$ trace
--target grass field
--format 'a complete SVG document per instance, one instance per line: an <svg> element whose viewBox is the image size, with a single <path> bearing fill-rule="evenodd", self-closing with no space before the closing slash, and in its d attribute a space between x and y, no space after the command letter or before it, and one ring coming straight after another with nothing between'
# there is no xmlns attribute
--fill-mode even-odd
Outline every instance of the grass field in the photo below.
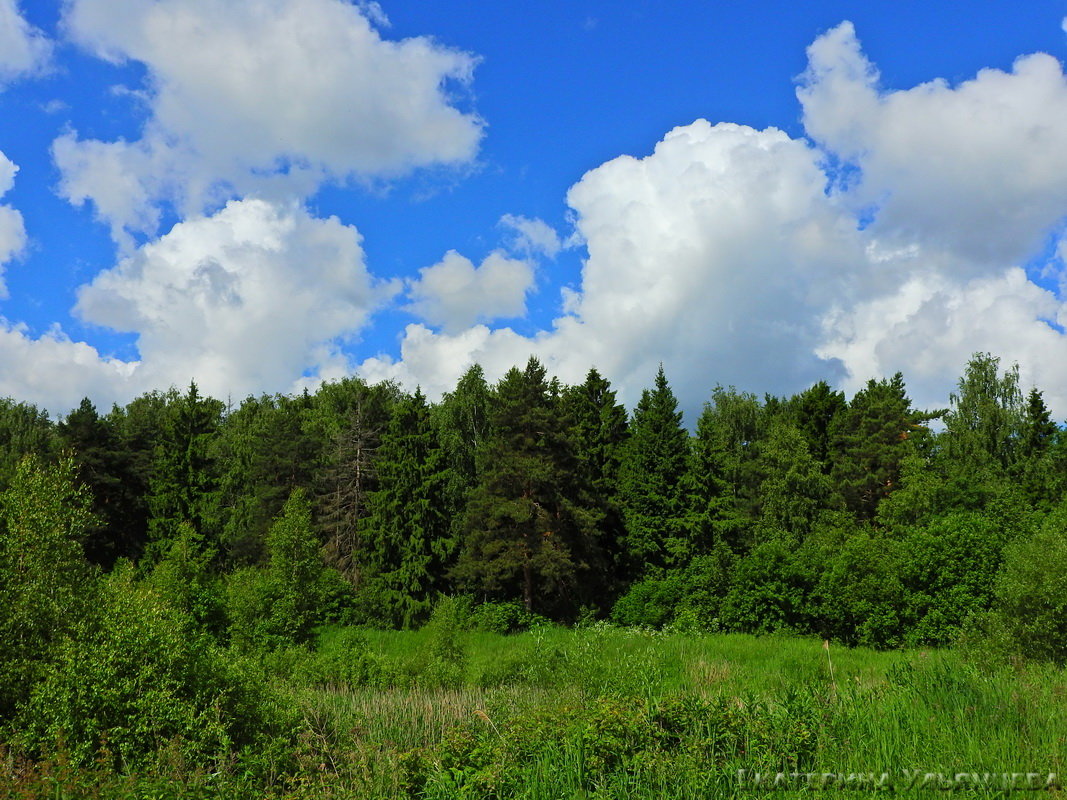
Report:
<svg viewBox="0 0 1067 800"><path fill-rule="evenodd" d="M679 798L750 797L818 789L821 795L884 796L918 795L995 796L1029 785L1044 787L1051 772L1067 783L1067 677L1062 670L1032 666L981 671L950 651L878 652L825 646L819 641L797 638L665 633L598 626L573 629L547 627L508 636L463 630L445 618L418 632L323 630L315 653L295 650L273 655L267 664L283 704L297 722L293 741L273 753L259 753L257 778L244 777L238 767L223 776L198 772L193 765L175 765L171 773L97 783L83 775L57 775L63 765L52 765L48 796L371 798Z"/></svg>

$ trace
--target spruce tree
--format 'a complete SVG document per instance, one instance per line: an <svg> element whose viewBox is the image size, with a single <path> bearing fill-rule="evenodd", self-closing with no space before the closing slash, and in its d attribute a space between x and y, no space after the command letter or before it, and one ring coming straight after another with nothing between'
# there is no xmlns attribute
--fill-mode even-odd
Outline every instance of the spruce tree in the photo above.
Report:
<svg viewBox="0 0 1067 800"><path fill-rule="evenodd" d="M721 543L734 552L741 552L751 544L749 530L759 515L759 489L761 478L757 469L757 454L765 426L763 406L755 395L717 386L698 419L695 436L692 443L689 473L686 482L689 525L709 548Z"/></svg>
<svg viewBox="0 0 1067 800"><path fill-rule="evenodd" d="M95 519L88 529L85 542L86 554L90 561L108 568L120 557L138 558L145 544L144 520L138 508L142 501L136 494L140 487L134 474L132 452L124 446L111 420L100 416L92 402L85 397L79 406L56 426L60 447L71 453L77 470L77 477L88 489L92 497L92 509Z"/></svg>
<svg viewBox="0 0 1067 800"><path fill-rule="evenodd" d="M409 628L428 617L436 597L446 589L445 574L453 563L457 545L451 531L447 500L450 473L423 395L418 391L398 402L377 454L376 470L379 488L368 496L368 515L360 526L364 532L364 564L367 574L365 593L381 608L386 621Z"/></svg>
<svg viewBox="0 0 1067 800"><path fill-rule="evenodd" d="M148 555L157 560L166 550L181 524L188 523L203 536L218 534L215 530L218 477L212 448L223 410L223 404L215 399L201 397L194 381L184 396L172 395L163 418L158 440L148 502L150 513Z"/></svg>
<svg viewBox="0 0 1067 800"><path fill-rule="evenodd" d="M684 565L692 554L692 544L684 526L685 506L683 479L688 465L689 437L682 425L682 414L661 366L658 371L653 390L644 390L634 413L621 470L621 497L627 528L624 546L633 572L639 575L656 568Z"/></svg>

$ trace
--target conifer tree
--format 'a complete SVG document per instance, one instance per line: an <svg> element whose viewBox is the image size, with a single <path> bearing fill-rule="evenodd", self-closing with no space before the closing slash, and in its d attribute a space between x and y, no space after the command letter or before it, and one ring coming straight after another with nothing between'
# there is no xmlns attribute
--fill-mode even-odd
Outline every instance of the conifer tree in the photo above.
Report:
<svg viewBox="0 0 1067 800"><path fill-rule="evenodd" d="M79 406L56 426L60 447L71 452L77 471L77 476L90 492L95 520L88 529L85 542L86 554L90 561L109 568L120 557L137 558L145 545L144 521L138 513L141 500L136 495L139 485L133 470L132 454L123 444L110 419L100 416L92 402L85 397Z"/></svg>
<svg viewBox="0 0 1067 800"><path fill-rule="evenodd" d="M758 489L760 477L756 468L758 448L764 430L764 410L756 395L716 386L698 419L686 487L690 526L710 547L721 542L737 553L750 545L748 530L759 515Z"/></svg>
<svg viewBox="0 0 1067 800"><path fill-rule="evenodd" d="M898 486L902 462L909 452L909 439L925 432L924 423L943 412L926 413L913 410L905 389L903 376L898 372L892 379L872 380L854 396L848 407L835 416L830 429L830 442L832 463L831 476L848 509L861 519L873 519L880 501Z"/></svg>
<svg viewBox="0 0 1067 800"><path fill-rule="evenodd" d="M305 430L305 422L313 401L306 392L295 397L279 396L248 397L234 413L227 416L221 428L216 450L220 463L220 512L222 516L223 539L231 561L240 564L257 563L265 557L265 535L294 488L310 490L320 455L318 445Z"/></svg>
<svg viewBox="0 0 1067 800"><path fill-rule="evenodd" d="M410 627L427 617L435 599L446 587L444 582L446 571L452 566L457 546L448 517L447 496L450 475L424 396L418 391L398 402L377 454L378 489L368 496L368 517L363 522L367 594L381 607L384 617L392 624Z"/></svg>
<svg viewBox="0 0 1067 800"><path fill-rule="evenodd" d="M624 545L634 572L640 574L651 568L684 565L691 555L691 542L684 525L685 509L683 479L688 465L689 447L688 434L682 426L682 414L661 366L658 371L653 390L644 390L634 413L621 471L621 495L627 530Z"/></svg>
<svg viewBox="0 0 1067 800"><path fill-rule="evenodd" d="M815 458L824 472L829 473L831 467L830 454L830 431L833 419L847 407L844 394L830 389L826 381L819 381L803 392L789 399L788 405L794 424L804 437L810 454Z"/></svg>
<svg viewBox="0 0 1067 800"><path fill-rule="evenodd" d="M461 556L453 574L459 584L485 597L502 599L520 596L527 610L563 616L573 613L582 600L596 597L595 579L603 574L602 556L597 536L597 515L577 468L568 426L558 399L552 394L544 366L532 357L523 372L513 367L497 385L491 413L492 435L480 452L480 481L471 495L464 518L464 541Z"/></svg>
<svg viewBox="0 0 1067 800"><path fill-rule="evenodd" d="M316 394L308 425L320 445L323 455L316 479L318 519L324 533L327 563L337 569L352 587L358 589L362 579L363 546L359 521L366 516L368 496L377 489L376 458L381 436L389 421L391 410L400 394L396 386L388 382L371 386L353 377L333 384L324 384Z"/></svg>
<svg viewBox="0 0 1067 800"><path fill-rule="evenodd" d="M184 396L172 395L162 418L148 500L150 513L148 554L155 560L163 554L182 523L186 522L203 535L215 534L218 475L211 447L223 412L223 404L217 400L202 397L194 381Z"/></svg>

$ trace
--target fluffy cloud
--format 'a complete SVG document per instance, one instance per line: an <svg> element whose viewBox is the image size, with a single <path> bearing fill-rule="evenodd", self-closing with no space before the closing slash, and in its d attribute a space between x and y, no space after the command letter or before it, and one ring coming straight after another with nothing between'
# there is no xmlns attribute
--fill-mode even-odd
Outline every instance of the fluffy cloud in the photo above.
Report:
<svg viewBox="0 0 1067 800"><path fill-rule="evenodd" d="M846 192L856 206L873 206L876 213L868 234L899 244L916 243L955 272L968 277L994 273L1036 255L1050 229L1062 219L1067 208L1067 84L1061 64L1048 54L1019 57L1010 73L988 68L955 87L940 79L903 91L879 91L877 71L862 53L851 23L844 23L816 40L809 49L809 67L798 92L807 132L823 147L859 167L860 181Z"/></svg>
<svg viewBox="0 0 1067 800"><path fill-rule="evenodd" d="M840 359L853 370L843 387L855 392L869 376L904 372L912 395L921 405L945 406L949 381L953 382L972 353L982 351L997 354L1005 364L1020 363L1023 386L1036 385L1044 389L1048 403L1061 412L1067 408L1067 337L1061 332L1067 321L1067 306L1056 295L1032 283L1021 269L1011 268L996 276L957 282L936 273L912 276L896 292L865 302L846 312L833 313L826 318L827 339L818 352L827 357Z"/></svg>
<svg viewBox="0 0 1067 800"><path fill-rule="evenodd" d="M499 252L493 252L477 267L468 259L455 251L449 251L440 262L420 270L419 278L411 283L409 293L412 301L406 308L432 325L439 326L450 333L470 326L477 322L525 315L525 295L532 288L534 276L533 269L528 262L508 258Z"/></svg>
<svg viewBox="0 0 1067 800"><path fill-rule="evenodd" d="M40 406L55 415L66 413L77 406L83 397L89 397L105 409L118 397L132 397L136 392L134 377L138 364L104 357L90 345L72 341L57 327L34 339L24 325L13 324L0 317L0 397L11 397Z"/></svg>
<svg viewBox="0 0 1067 800"><path fill-rule="evenodd" d="M195 377L207 392L222 397L288 389L301 374L332 366L342 340L358 332L374 308L396 289L390 285L377 286L366 271L359 232L333 218L316 220L298 206L273 204L260 200L233 201L217 214L180 223L158 241L145 246L80 289L76 311L85 321L137 334L141 361L135 378L144 388L181 384Z"/></svg>
<svg viewBox="0 0 1067 800"><path fill-rule="evenodd" d="M8 205L0 205L0 268L11 259L22 251L26 242L26 238L22 216L17 210ZM0 199L13 187L15 176L19 168L0 151ZM0 269L0 298L6 297L6 290L2 278L3 273Z"/></svg>
<svg viewBox="0 0 1067 800"><path fill-rule="evenodd" d="M51 54L51 43L40 31L28 24L20 14L16 0L0 0L0 89L18 77L40 71L48 64Z"/></svg>
<svg viewBox="0 0 1067 800"><path fill-rule="evenodd" d="M568 193L578 233L589 249L578 291L563 291L563 312L546 332L530 337L482 326L438 334L423 326L408 326L397 363L380 357L363 362L362 373L445 389L474 360L494 376L533 353L546 360L564 380L577 381L593 363L620 385L631 404L661 361L691 415L716 383L777 392L794 392L823 377L853 392L868 379L903 370L919 403L941 407L971 353L987 350L1021 366L1023 381L1041 386L1059 415L1067 412L1067 308L1063 302L1067 245L1063 240L1044 277L1060 283L1058 292L1033 283L1022 268L1064 225L1067 213L1067 84L1059 61L1041 54L1020 58L1010 73L989 69L954 87L941 80L903 91L882 91L875 67L864 57L851 25L846 22L818 39L809 50L810 64L798 91L808 132L819 148L776 131L700 121L670 132L647 158L620 157L589 172ZM841 171L826 166L843 163L853 168Z"/></svg>
<svg viewBox="0 0 1067 800"><path fill-rule="evenodd" d="M506 214L500 219L500 224L513 232L512 249L530 256L542 255L550 259L554 258L564 246L555 230L542 220L535 218L531 219L521 216Z"/></svg>
<svg viewBox="0 0 1067 800"><path fill-rule="evenodd" d="M633 402L637 388L648 385L661 361L692 412L717 381L782 390L827 374L827 366L814 352L820 333L818 319L826 309L827 285L843 291L867 262L850 218L839 211L826 193L819 152L775 129L761 131L730 124L712 125L702 120L669 133L647 158L620 157L586 174L567 194L588 252L579 292L569 295L566 313L555 321L553 329L530 339L510 331L481 328L437 336L420 325L407 328L400 365L377 359L363 365L364 374L412 378L431 388L440 381L443 362L459 373L469 362L480 361L491 376L535 352L566 380L580 380L592 364L628 388L627 399Z"/></svg>
<svg viewBox="0 0 1067 800"><path fill-rule="evenodd" d="M71 38L103 59L141 62L147 69L149 117L142 138L136 142L81 140L73 132L58 139L52 151L63 176L61 190L74 202L94 201L98 214L119 230L151 231L158 219L148 205L163 200L174 202L183 214L194 213L233 194L257 193L261 196L311 192L323 180L395 175L430 164L456 165L473 159L483 133L480 119L455 107L448 88L468 85L476 59L423 38L384 41L372 23L374 5L360 7L341 0L167 0L145 4L139 0L73 0L67 5L63 25Z"/></svg>

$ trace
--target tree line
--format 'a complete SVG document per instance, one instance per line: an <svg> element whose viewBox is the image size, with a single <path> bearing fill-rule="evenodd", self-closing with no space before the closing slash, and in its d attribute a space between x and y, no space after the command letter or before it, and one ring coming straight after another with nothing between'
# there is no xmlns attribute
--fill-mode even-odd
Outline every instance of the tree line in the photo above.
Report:
<svg viewBox="0 0 1067 800"><path fill-rule="evenodd" d="M876 647L947 644L963 636L1008 639L1018 651L1062 660L1067 605L1067 435L1053 420L1038 389L1024 393L1017 367L1004 368L989 354L975 354L943 410L914 409L901 374L869 382L850 399L823 381L791 397L762 396L717 385L690 431L662 367L630 414L595 368L580 385L564 385L533 357L491 385L476 365L437 404L388 382L369 384L355 377L324 384L314 393L250 397L235 408L189 389L152 392L102 414L88 399L58 422L26 402L0 400L1 571L11 571L22 514L43 480L57 482L47 501L57 524L78 527L79 559L53 557L71 569L126 573L151 586L215 637L251 647L303 640L324 619L387 627L418 627L443 595L467 595L473 603L496 604L517 620L538 616L566 623L606 617L621 624L713 631L790 631ZM52 559L39 532L39 559Z"/></svg>

